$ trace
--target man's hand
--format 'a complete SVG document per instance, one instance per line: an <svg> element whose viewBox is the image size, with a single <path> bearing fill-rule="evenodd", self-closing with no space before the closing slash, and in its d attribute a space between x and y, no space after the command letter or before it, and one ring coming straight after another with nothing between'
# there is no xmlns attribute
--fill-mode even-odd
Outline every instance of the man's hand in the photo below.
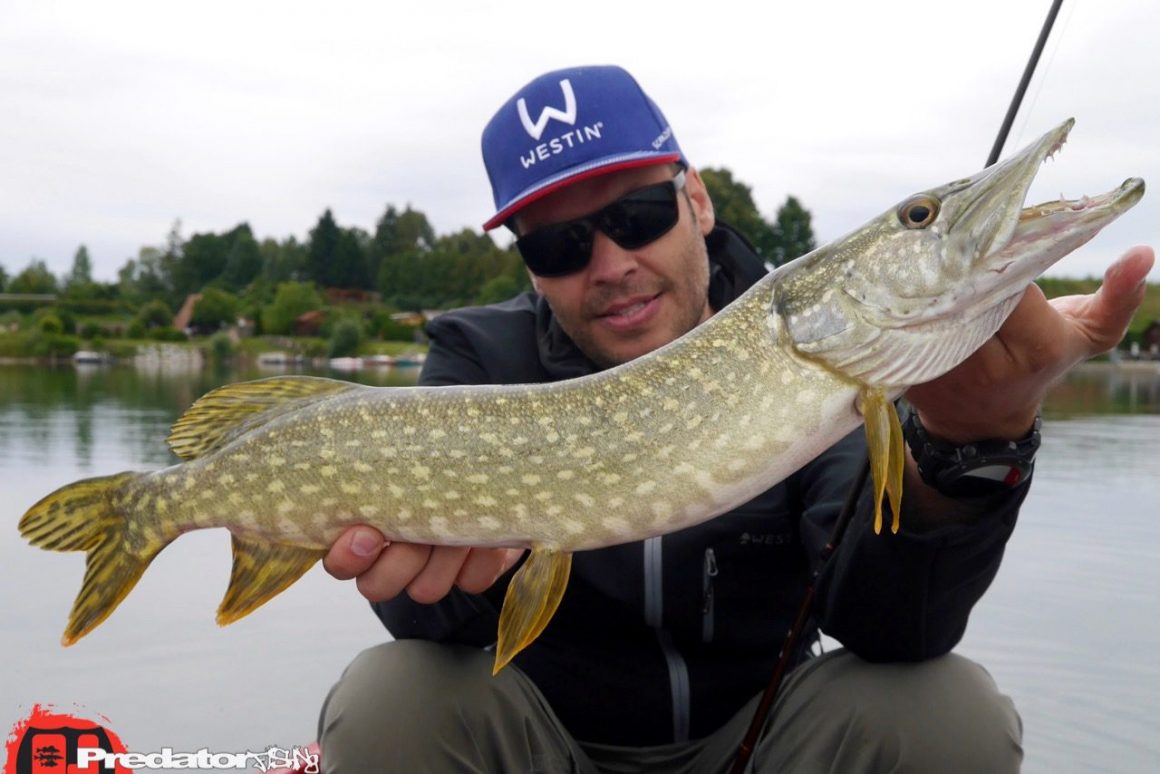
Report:
<svg viewBox="0 0 1160 774"><path fill-rule="evenodd" d="M1060 297L1049 302L1038 287L1032 284L998 332L968 359L938 379L909 389L905 396L915 408L930 435L954 443L993 438L1016 440L1026 434L1049 386L1073 366L1093 356L1108 351L1119 343L1144 296L1145 279L1155 259L1151 247L1139 246L1130 249L1106 271L1103 284L1093 295Z"/></svg>
<svg viewBox="0 0 1160 774"><path fill-rule="evenodd" d="M482 593L517 562L524 553L523 549L503 549L436 546L386 541L378 530L365 526L355 526L343 533L324 558L324 566L331 575L340 580L355 578L360 593L371 602L388 601L405 590L416 602L428 604L441 600L456 586L468 593Z"/></svg>

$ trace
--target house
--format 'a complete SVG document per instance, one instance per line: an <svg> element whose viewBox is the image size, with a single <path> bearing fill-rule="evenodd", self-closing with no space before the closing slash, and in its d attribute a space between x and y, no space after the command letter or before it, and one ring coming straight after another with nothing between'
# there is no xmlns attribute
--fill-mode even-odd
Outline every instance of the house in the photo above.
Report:
<svg viewBox="0 0 1160 774"><path fill-rule="evenodd" d="M326 312L323 310L312 310L299 315L295 320L293 328L294 335L300 337L316 337L320 335L321 328L326 318Z"/></svg>
<svg viewBox="0 0 1160 774"><path fill-rule="evenodd" d="M1160 359L1160 320L1153 320L1142 332L1140 338L1140 351L1143 357L1154 359Z"/></svg>

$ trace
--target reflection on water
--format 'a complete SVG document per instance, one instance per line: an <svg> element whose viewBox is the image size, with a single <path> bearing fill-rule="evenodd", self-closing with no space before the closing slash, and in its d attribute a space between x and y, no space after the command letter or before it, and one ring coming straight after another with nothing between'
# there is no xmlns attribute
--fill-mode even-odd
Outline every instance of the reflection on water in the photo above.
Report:
<svg viewBox="0 0 1160 774"><path fill-rule="evenodd" d="M59 485L87 476L168 465L175 461L163 444L170 423L197 397L217 384L269 374L201 371L0 367L0 591L4 615L0 628L0 727L8 727L39 701L101 713L132 749L236 752L301 743L314 738L317 711L328 687L357 651L387 637L354 589L316 570L255 614L222 630L212 620L229 575L230 539L221 529L187 534L162 553L109 622L71 649L56 646L84 568L79 555L47 554L24 545L14 526L27 506ZM1160 531L1160 370L1131 372L1094 367L1079 371L1054 390L1045 409L1045 439L1034 485L999 576L974 615L960 651L983 662L1016 702L1025 722L1026 772L1146 771L1160 758L1152 717L1160 692L1160 564L1152 558ZM341 377L376 384L412 384L416 370L362 370Z"/></svg>
<svg viewBox="0 0 1160 774"><path fill-rule="evenodd" d="M1096 363L1082 365L1071 372L1066 380L1056 385L1051 392L1044 408L1045 418L1061 418L1095 414L1121 414L1160 413L1160 362L1129 362L1117 367Z"/></svg>

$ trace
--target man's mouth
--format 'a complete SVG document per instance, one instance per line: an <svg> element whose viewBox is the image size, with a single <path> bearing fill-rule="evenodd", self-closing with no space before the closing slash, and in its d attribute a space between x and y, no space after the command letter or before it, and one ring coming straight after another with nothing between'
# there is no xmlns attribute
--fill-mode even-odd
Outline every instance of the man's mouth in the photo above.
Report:
<svg viewBox="0 0 1160 774"><path fill-rule="evenodd" d="M633 297L607 306L603 311L596 315L596 319L614 328L624 328L633 327L650 319L657 306L657 302L661 294L657 293L653 295Z"/></svg>

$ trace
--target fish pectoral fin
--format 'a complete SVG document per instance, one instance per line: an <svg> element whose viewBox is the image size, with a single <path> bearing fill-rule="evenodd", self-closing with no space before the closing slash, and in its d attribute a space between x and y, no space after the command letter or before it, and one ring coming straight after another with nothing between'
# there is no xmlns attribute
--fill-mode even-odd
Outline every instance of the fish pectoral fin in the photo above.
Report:
<svg viewBox="0 0 1160 774"><path fill-rule="evenodd" d="M496 674L540 635L558 608L568 583L572 558L570 553L547 549L533 549L524 564L515 574L508 587L500 617L495 662L492 674Z"/></svg>
<svg viewBox="0 0 1160 774"><path fill-rule="evenodd" d="M892 513L891 531L895 534L899 531L903 473L905 468L905 453L901 425L894 405L881 389L865 387L859 395L859 408L864 418L867 444L874 484L875 517L874 532L880 534L882 526L882 502L884 493L888 494Z"/></svg>
<svg viewBox="0 0 1160 774"><path fill-rule="evenodd" d="M267 542L239 537L236 533L233 537L233 564L229 586L217 613L217 623L223 627L245 616L291 585L325 555L325 550Z"/></svg>
<svg viewBox="0 0 1160 774"><path fill-rule="evenodd" d="M335 393L367 388L347 382L320 377L300 376L283 376L225 385L207 393L192 404L173 426L167 440L172 451L182 459L194 459L223 446L244 434L278 417Z"/></svg>

